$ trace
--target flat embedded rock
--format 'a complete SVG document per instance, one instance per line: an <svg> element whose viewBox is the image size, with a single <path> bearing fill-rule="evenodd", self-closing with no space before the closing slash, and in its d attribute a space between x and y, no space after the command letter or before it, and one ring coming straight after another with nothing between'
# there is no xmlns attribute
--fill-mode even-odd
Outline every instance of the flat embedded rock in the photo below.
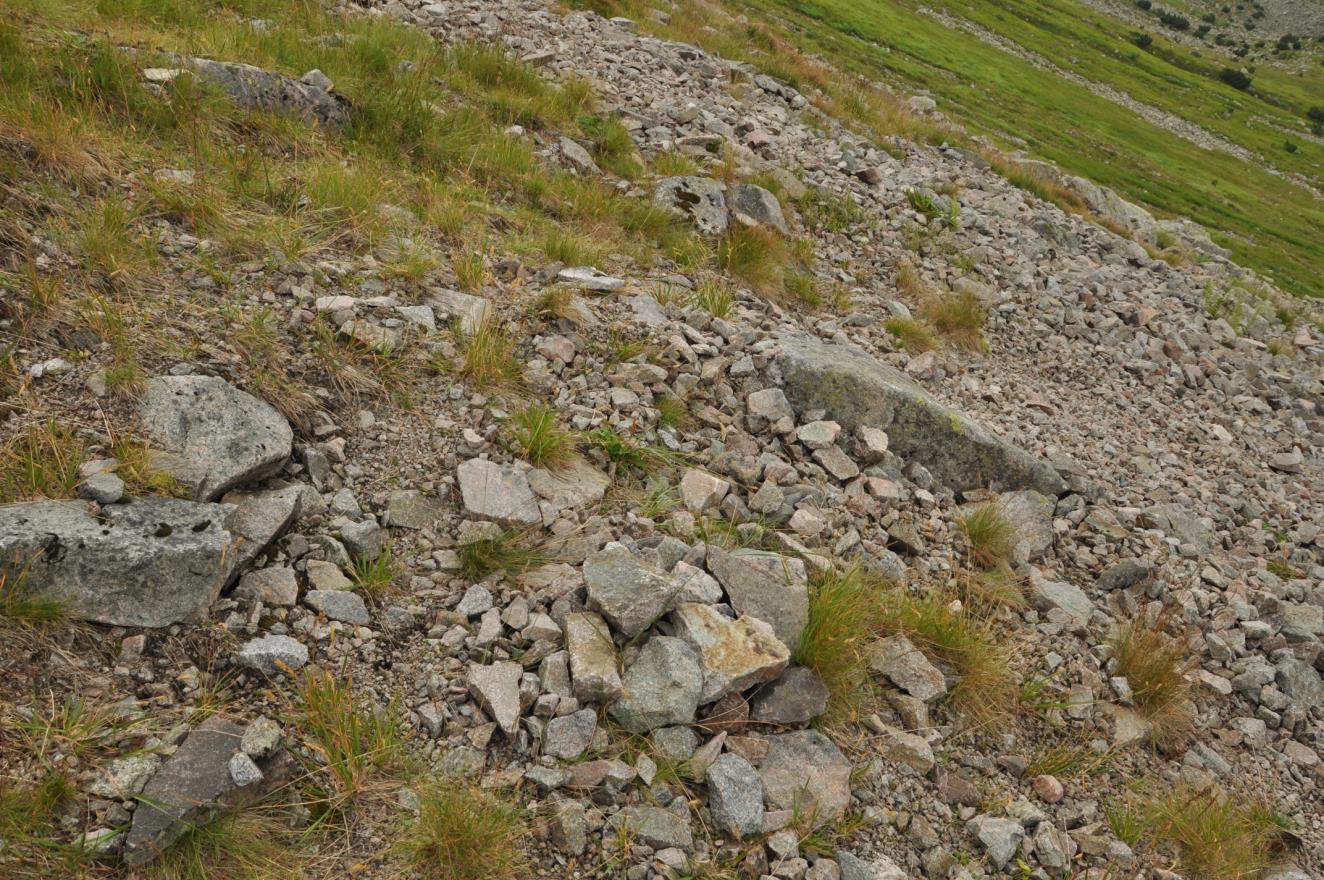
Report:
<svg viewBox="0 0 1324 880"><path fill-rule="evenodd" d="M302 488L298 486L289 486L281 488L257 491L228 491L222 499L225 504L234 504L235 510L229 520L229 529L235 537L235 571L244 571L275 540L282 535L300 515Z"/></svg>
<svg viewBox="0 0 1324 880"><path fill-rule="evenodd" d="M291 454L293 434L288 422L274 407L214 376L160 376L149 380L138 413L138 428L159 452L153 454L152 463L189 488L199 500L214 500L233 487L264 478L276 472Z"/></svg>
<svg viewBox="0 0 1324 880"><path fill-rule="evenodd" d="M755 721L788 726L807 724L825 711L829 695L826 685L815 673L805 667L788 668L779 678L756 691L751 701L751 719Z"/></svg>
<svg viewBox="0 0 1324 880"><path fill-rule="evenodd" d="M537 500L523 471L512 465L502 465L483 459L471 459L459 465L456 474L466 512L473 516L506 524L541 524L542 517Z"/></svg>
<svg viewBox="0 0 1324 880"><path fill-rule="evenodd" d="M530 488L555 513L570 508L583 508L601 501L610 483L608 476L580 457L573 457L562 466L555 469L535 468L528 472L527 477Z"/></svg>
<svg viewBox="0 0 1324 880"><path fill-rule="evenodd" d="M564 630L574 693L579 700L603 703L614 700L621 694L622 682L617 667L617 656L607 623L596 613L573 613L566 616Z"/></svg>
<svg viewBox="0 0 1324 880"><path fill-rule="evenodd" d="M808 620L808 578L802 561L796 558L759 550L743 549L728 551L709 546L706 565L725 590L736 612L770 623L778 640L792 649L799 645L800 636Z"/></svg>
<svg viewBox="0 0 1324 880"><path fill-rule="evenodd" d="M1031 488L1053 498L1065 492L1065 482L1049 464L996 436L988 429L963 414L940 403L905 374L882 363L857 347L824 342L797 333L780 336L781 353L776 360L786 395L798 413L820 411L849 431L869 426L886 432L890 450L905 461L921 463L939 482L957 491L990 488L1001 491Z"/></svg>
<svg viewBox="0 0 1324 880"><path fill-rule="evenodd" d="M888 678L897 687L923 702L930 703L945 695L948 689L942 672L904 635L897 635L880 640L870 651L869 664L872 669Z"/></svg>
<svg viewBox="0 0 1324 880"><path fill-rule="evenodd" d="M519 663L503 661L490 665L476 665L470 667L467 678L469 688L483 708L508 736L513 736L518 728L520 709L520 697L519 684L523 669Z"/></svg>
<svg viewBox="0 0 1324 880"><path fill-rule="evenodd" d="M766 801L771 808L799 811L800 816L811 817L815 826L832 822L844 815L850 803L850 763L827 737L815 730L802 730L767 737L768 751L759 768Z"/></svg>
<svg viewBox="0 0 1324 880"><path fill-rule="evenodd" d="M348 590L311 590L305 594L303 601L308 607L330 619L346 623L365 626L370 623L370 616L365 603L361 596Z"/></svg>
<svg viewBox="0 0 1324 880"><path fill-rule="evenodd" d="M676 636L686 641L696 652L703 671L704 682L700 703L708 703L778 677L789 662L791 652L776 636L768 623L746 615L732 621L710 605L686 603L679 606L671 617Z"/></svg>
<svg viewBox="0 0 1324 880"><path fill-rule="evenodd" d="M629 837L655 849L663 849L673 847L688 851L693 848L693 836L687 820L670 811L656 806L626 806L607 820L607 831L611 834L623 833Z"/></svg>
<svg viewBox="0 0 1324 880"><path fill-rule="evenodd" d="M291 673L301 668L308 662L309 652L306 646L290 636L269 634L249 641L239 650L238 657L240 664L270 676L282 673Z"/></svg>
<svg viewBox="0 0 1324 880"><path fill-rule="evenodd" d="M612 543L585 559L583 574L587 589L587 605L590 610L600 613L617 631L629 638L639 635L655 620L664 614L682 587L681 581L649 564L619 543Z"/></svg>
<svg viewBox="0 0 1324 880"><path fill-rule="evenodd" d="M71 617L118 626L160 627L203 619L232 572L234 538L227 525L233 506L165 498L144 498L125 504L105 506L98 516L82 501L42 501L0 506L0 559L20 560L27 568L26 587L36 596L58 602Z"/></svg>

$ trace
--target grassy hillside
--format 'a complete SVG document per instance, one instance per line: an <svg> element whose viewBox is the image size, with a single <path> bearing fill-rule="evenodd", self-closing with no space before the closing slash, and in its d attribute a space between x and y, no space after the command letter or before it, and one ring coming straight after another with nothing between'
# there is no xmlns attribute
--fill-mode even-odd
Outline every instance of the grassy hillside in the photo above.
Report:
<svg viewBox="0 0 1324 880"><path fill-rule="evenodd" d="M1324 101L1324 67L1298 64L1254 67L1249 90L1237 89L1218 78L1223 68L1242 65L1236 58L1170 42L1156 25L1142 50L1135 26L1093 11L1076 0L949 0L941 11L1091 81L1111 87L1155 109L1193 123L1255 156L1253 162L1197 145L1019 55L993 45L968 30L949 27L911 0L725 0L726 11L758 22L741 41L740 24L722 26L708 17L705 28L689 27L690 12L673 13L671 30L726 52L742 53L771 71L794 79L797 72L782 52L759 53L759 40L783 39L847 72L884 82L903 94L922 90L937 98L943 111L970 129L1115 189L1161 216L1185 215L1206 226L1238 262L1272 277L1285 289L1302 296L1324 296L1324 203L1309 190L1324 190L1324 147L1311 132L1310 109ZM641 14L640 3L606 2L606 11Z"/></svg>

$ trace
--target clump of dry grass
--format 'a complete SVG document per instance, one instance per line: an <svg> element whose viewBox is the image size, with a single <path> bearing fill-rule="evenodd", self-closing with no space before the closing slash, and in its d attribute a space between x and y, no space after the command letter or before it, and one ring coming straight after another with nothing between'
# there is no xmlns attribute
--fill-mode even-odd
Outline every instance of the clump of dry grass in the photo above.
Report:
<svg viewBox="0 0 1324 880"><path fill-rule="evenodd" d="M1017 537L1014 525L995 501L977 506L974 510L958 519L958 526L969 542L972 560L981 568L992 569L1007 563L1012 559L1016 547Z"/></svg>
<svg viewBox="0 0 1324 880"><path fill-rule="evenodd" d="M306 876L303 869L308 854L300 852L298 834L291 830L288 819L275 810L258 807L218 818L214 821L194 826L142 871L145 880L283 880L296 880Z"/></svg>
<svg viewBox="0 0 1324 880"><path fill-rule="evenodd" d="M874 691L868 670L867 651L881 634L887 622L886 602L895 588L857 567L842 571L834 571L817 579L811 586L808 620L793 654L793 661L813 671L828 687L829 699L826 718L829 723L848 722L858 717L871 701Z"/></svg>
<svg viewBox="0 0 1324 880"><path fill-rule="evenodd" d="M453 780L434 780L417 791L420 807L418 818L406 829L396 851L425 876L439 880L508 880L528 876L528 861L521 844L529 831L520 810L492 793L464 786Z"/></svg>
<svg viewBox="0 0 1324 880"><path fill-rule="evenodd" d="M521 367L515 355L515 344L496 321L488 319L481 322L472 333L457 333L460 350L459 375L483 389L506 389L518 386L521 374Z"/></svg>
<svg viewBox="0 0 1324 880"><path fill-rule="evenodd" d="M971 352L982 352L988 347L982 331L987 315L984 305L974 293L969 291L961 293L935 294L922 304L921 311L924 317L940 336L956 348Z"/></svg>
<svg viewBox="0 0 1324 880"><path fill-rule="evenodd" d="M385 706L359 705L352 692L352 680L342 679L325 672L310 671L304 676L301 693L302 701L301 725L307 748L317 756L316 777L327 780L322 792L322 800L327 810L337 812L346 808L382 779L400 771L405 763L404 741L395 721L396 707L394 702Z"/></svg>
<svg viewBox="0 0 1324 880"><path fill-rule="evenodd" d="M717 261L720 268L748 285L757 292L770 296L780 294L783 283L785 266L788 256L786 243L777 232L760 227L748 227L736 224L732 226L719 243L717 250Z"/></svg>
<svg viewBox="0 0 1324 880"><path fill-rule="evenodd" d="M514 576L551 561L555 558L540 544L534 531L527 529L510 529L494 536L464 543L457 548L461 574L470 580L477 581L499 571Z"/></svg>
<svg viewBox="0 0 1324 880"><path fill-rule="evenodd" d="M73 428L59 423L53 419L28 425L0 448L0 504L39 498L57 499L71 496L79 482L78 468L87 456L86 445Z"/></svg>
<svg viewBox="0 0 1324 880"><path fill-rule="evenodd" d="M1120 826L1132 842L1148 837L1175 846L1181 872L1194 880L1248 880L1259 877L1282 854L1287 821L1264 801L1253 798L1233 798L1217 790L1200 790L1184 785L1173 788L1156 785L1141 786L1109 817L1115 827Z"/></svg>
<svg viewBox="0 0 1324 880"><path fill-rule="evenodd" d="M1190 685L1185 675L1196 661L1185 641L1171 636L1165 631L1169 616L1160 614L1152 617L1145 616L1122 626L1115 635L1110 644L1117 663L1116 674L1127 679L1136 706L1151 725L1151 740L1164 751L1179 749L1189 741L1195 732L1190 709Z"/></svg>
<svg viewBox="0 0 1324 880"><path fill-rule="evenodd" d="M555 409L543 404L533 403L514 413L511 419L511 434L520 454L534 466L554 469L565 466L574 454L576 443L576 435L560 426Z"/></svg>

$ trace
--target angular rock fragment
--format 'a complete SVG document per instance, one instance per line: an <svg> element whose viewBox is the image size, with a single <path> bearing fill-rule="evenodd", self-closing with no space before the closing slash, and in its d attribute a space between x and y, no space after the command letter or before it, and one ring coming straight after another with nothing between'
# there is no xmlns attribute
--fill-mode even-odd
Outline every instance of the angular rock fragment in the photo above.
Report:
<svg viewBox="0 0 1324 880"><path fill-rule="evenodd" d="M505 524L541 524L542 518L536 498L523 471L511 465L500 465L484 459L471 459L459 465L456 473L466 511L471 515Z"/></svg>
<svg viewBox="0 0 1324 880"><path fill-rule="evenodd" d="M715 825L724 833L741 838L761 833L764 808L762 787L758 773L747 760L733 753L724 753L708 766L704 777L708 788L709 806Z"/></svg>
<svg viewBox="0 0 1324 880"><path fill-rule="evenodd" d="M668 177L656 183L654 198L656 203L676 211L691 220L700 233L712 236L722 236L728 229L728 210L722 186L718 181L708 178L693 176Z"/></svg>
<svg viewBox="0 0 1324 880"><path fill-rule="evenodd" d="M612 701L621 694L622 683L617 667L617 657L607 624L599 615L591 613L574 613L567 616L564 626L567 652L575 696L582 701L604 703Z"/></svg>
<svg viewBox="0 0 1324 880"><path fill-rule="evenodd" d="M802 562L798 559L773 553L748 549L729 551L710 546L707 556L707 567L722 585L736 611L769 623L778 639L787 646L798 646L801 633L808 619L808 579Z"/></svg>
<svg viewBox="0 0 1324 880"><path fill-rule="evenodd" d="M630 638L638 635L665 612L681 589L679 580L651 566L618 543L613 543L584 560L583 574L587 588L587 606L603 615L617 631Z"/></svg>
<svg viewBox="0 0 1324 880"><path fill-rule="evenodd" d="M152 456L152 463L189 488L199 500L213 500L235 486L263 478L277 471L291 454L293 433L286 419L270 405L216 377L191 375L156 377L148 382L139 410L139 430L159 451Z"/></svg>
<svg viewBox="0 0 1324 880"><path fill-rule="evenodd" d="M797 666L787 669L778 679L756 691L751 702L751 720L786 726L805 725L826 710L829 693L827 687L819 677L809 669Z"/></svg>
<svg viewBox="0 0 1324 880"><path fill-rule="evenodd" d="M623 678L622 697L610 707L610 715L628 729L637 733L645 733L655 728L693 722L703 686L703 675L696 654L688 644L675 637L655 636L650 639Z"/></svg>
<svg viewBox="0 0 1324 880"><path fill-rule="evenodd" d="M869 662L872 669L887 677L894 684L914 697L927 703L936 700L946 694L948 689L942 672L930 662L926 656L903 635L897 635L880 640L870 653Z"/></svg>
<svg viewBox="0 0 1324 880"><path fill-rule="evenodd" d="M817 826L835 821L845 813L850 803L850 763L827 737L815 730L802 730L768 737L768 752L759 768L766 801L771 808L796 811Z"/></svg>
<svg viewBox="0 0 1324 880"><path fill-rule="evenodd" d="M502 661L489 665L475 665L470 667L467 678L469 688L483 708L508 736L513 736L518 727L520 711L520 681L523 670L519 663Z"/></svg>
<svg viewBox="0 0 1324 880"><path fill-rule="evenodd" d="M738 693L752 686L775 679L789 663L790 651L774 634L771 625L747 615L733 621L719 613L713 606L687 602L679 606L671 617L676 636L686 641L697 652L704 679L700 703L709 703L729 694Z"/></svg>

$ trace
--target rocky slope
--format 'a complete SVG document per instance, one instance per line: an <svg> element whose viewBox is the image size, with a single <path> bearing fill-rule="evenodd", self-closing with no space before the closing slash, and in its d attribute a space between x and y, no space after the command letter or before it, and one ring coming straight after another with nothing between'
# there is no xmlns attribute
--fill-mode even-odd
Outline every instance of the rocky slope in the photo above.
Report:
<svg viewBox="0 0 1324 880"><path fill-rule="evenodd" d="M429 769L509 793L539 818L531 847L537 874L810 878L1168 876L1181 841L1126 839L1116 813L1136 784L1267 802L1292 828L1270 855L1278 880L1324 874L1324 541L1319 454L1324 442L1324 344L1311 326L1285 329L1251 292L1259 284L1215 253L1180 265L1024 193L960 150L869 144L819 113L794 89L694 48L640 36L631 22L519 3L388 3L345 12L398 17L447 42L497 42L553 79L587 76L647 157L676 150L695 157L697 174L618 184L621 191L689 216L706 235L750 227L810 242L820 288L847 292L850 309L823 313L739 289L729 313L717 317L690 297L707 279L671 264L612 259L593 269L507 261L479 296L452 291L445 273L420 286L385 277L362 255L238 271L235 286L289 318L281 332L300 334L300 315L324 314L346 336L457 353L438 326L492 322L517 345L527 396L550 403L566 428L598 438L562 468L532 466L506 438L515 399L435 376L419 381L412 411L381 402L324 413L303 428L226 380L227 364L206 354L165 365L132 406L138 428L191 500L127 496L112 461L86 462L80 499L0 506L0 555L24 560L27 586L96 625L59 636L64 652L7 657L7 701L34 718L33 693L77 691L130 715L176 710L221 676L234 700L219 719L146 737L129 733L94 766L72 765L90 800L60 831L131 867L146 863L214 805L235 809L284 786L308 750L289 708L304 666L335 671L367 705L387 706ZM825 573L860 565L961 618L978 603L959 589L977 568L961 519L991 500L1015 528L1011 581L1025 596L981 618L1007 651L1016 707L973 722L955 698L967 668L909 630L870 647L869 672L880 693L861 713L822 720L831 695L799 651ZM1186 657L1175 738L1118 669L1115 634L1157 619ZM966 295L984 304L987 350L905 352L886 322L920 312L925 297ZM97 410L95 367L34 353L25 366L35 389L76 413ZM376 837L347 842L327 872L388 876L397 867ZM538 564L474 574L470 548L511 539L540 547ZM583 144L532 133L544 160L601 175ZM386 549L399 567L394 589L370 596L350 578ZM1152 218L1129 214L1138 238L1158 237ZM557 309L529 318L529 305L558 290ZM164 245L192 246L167 226Z"/></svg>

